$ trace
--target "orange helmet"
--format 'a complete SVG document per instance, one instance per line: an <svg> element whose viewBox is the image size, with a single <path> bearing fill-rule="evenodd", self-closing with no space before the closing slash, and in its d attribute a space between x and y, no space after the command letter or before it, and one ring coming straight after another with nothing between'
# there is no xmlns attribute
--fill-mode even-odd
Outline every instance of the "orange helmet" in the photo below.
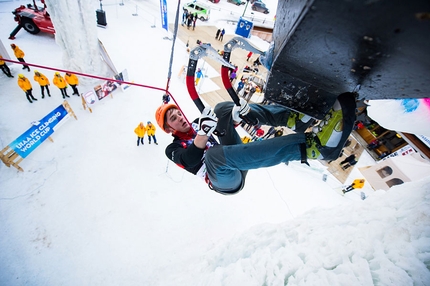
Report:
<svg viewBox="0 0 430 286"><path fill-rule="evenodd" d="M174 104L164 104L157 108L155 115L156 120L158 125L161 129L167 133L168 133L165 129L165 115L168 110L172 108L176 108L178 107Z"/></svg>

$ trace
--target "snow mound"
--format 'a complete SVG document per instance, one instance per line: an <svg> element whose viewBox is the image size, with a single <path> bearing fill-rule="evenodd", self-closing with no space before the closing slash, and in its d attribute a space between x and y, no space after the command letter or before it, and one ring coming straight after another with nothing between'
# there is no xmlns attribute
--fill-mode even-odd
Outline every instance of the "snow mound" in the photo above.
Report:
<svg viewBox="0 0 430 286"><path fill-rule="evenodd" d="M255 227L235 237L230 241L209 251L199 266L201 274L199 285L355 285L426 285L430 279L429 265L430 235L430 178L403 186L396 186L386 193L381 191L365 201L357 202L331 209L315 209L292 221L277 225L264 224Z"/></svg>

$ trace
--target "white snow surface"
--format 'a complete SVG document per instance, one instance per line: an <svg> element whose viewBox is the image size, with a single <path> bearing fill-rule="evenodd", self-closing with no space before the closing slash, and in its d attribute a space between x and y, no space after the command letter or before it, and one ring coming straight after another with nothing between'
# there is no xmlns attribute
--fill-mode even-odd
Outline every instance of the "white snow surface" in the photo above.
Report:
<svg viewBox="0 0 430 286"><path fill-rule="evenodd" d="M198 178L175 166L165 157L164 149L172 138L158 129L156 135L159 143L137 147L134 129L141 121L154 121L154 111L161 103L162 92L138 87L132 87L124 92L118 91L93 106L93 113L83 109L80 98L73 96L68 101L79 119L69 119L52 137L54 142L45 141L20 164L24 173L0 163L0 285L326 285L430 285L430 205L430 178L394 187L388 191L374 191L367 182L363 189L340 195L341 183L329 174L326 183L321 178L328 171L317 161L311 161L311 168L295 162L249 172L244 190L234 196L222 196L212 191ZM171 35L160 28L158 0L135 1L102 1L109 26L96 30L118 70L128 69L131 81L162 88L166 87L168 64L172 42L162 38ZM4 148L31 126L31 122L39 120L63 102L58 89L50 84L52 97L41 99L38 85L33 80L33 72L23 71L19 65L9 65L16 78L10 79L0 73L0 148ZM64 52L56 43L53 35L41 34L35 36L21 30L14 41L26 53L25 60L30 63L67 69L62 59ZM177 40L170 90L190 120L199 115L187 93L184 83L176 77L182 65L187 63L185 44ZM0 1L1 40L11 56L9 34L16 26L10 11L27 1ZM16 82L18 73L24 73L30 79L37 102L30 104ZM226 12L213 9L209 23L198 22L197 30L202 25L226 26ZM346 183L362 176L357 168L375 163L364 153ZM232 10L229 17L241 14L243 7L237 7L222 0L217 6ZM174 21L175 1L168 1L169 23ZM38 69L52 80L54 71ZM85 58L90 51L79 49L75 53ZM83 93L93 87L82 84L77 88ZM276 2L266 0L273 13ZM366 200L360 200L360 190L366 194ZM94 10L99 9L99 1L93 1ZM78 13L70 7L69 14Z"/></svg>

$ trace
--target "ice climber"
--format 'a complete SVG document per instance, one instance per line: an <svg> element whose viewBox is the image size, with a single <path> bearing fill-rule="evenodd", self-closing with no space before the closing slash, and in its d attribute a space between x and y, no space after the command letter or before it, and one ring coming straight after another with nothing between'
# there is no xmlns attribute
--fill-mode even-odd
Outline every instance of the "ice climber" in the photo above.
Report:
<svg viewBox="0 0 430 286"><path fill-rule="evenodd" d="M270 105L248 104L244 99L240 99L240 106L236 106L233 102L222 102L216 105L213 111L208 107L204 109L199 118L190 124L175 104L165 104L158 108L155 115L157 123L161 129L173 135L173 142L166 147L165 152L166 156L179 166L205 180L210 188L222 194L232 194L238 192L244 187L246 175L248 170L271 166L296 160L307 163L307 159L314 159L331 160L338 157L352 129L355 119L355 95L351 93L344 93L339 96L334 105L324 119L308 133L297 133L265 140L256 141L244 144L235 129L242 121L241 116L252 116L258 119L261 124L272 126L286 126L290 115L289 109L280 105ZM211 134L216 130L224 134L218 137L219 144Z"/></svg>

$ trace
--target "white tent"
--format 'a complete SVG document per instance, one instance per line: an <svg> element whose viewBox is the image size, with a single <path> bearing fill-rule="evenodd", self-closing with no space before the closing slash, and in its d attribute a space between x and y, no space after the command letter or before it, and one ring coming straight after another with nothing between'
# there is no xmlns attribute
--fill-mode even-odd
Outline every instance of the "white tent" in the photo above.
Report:
<svg viewBox="0 0 430 286"><path fill-rule="evenodd" d="M381 189L386 190L395 185L398 185L407 182L415 181L423 178L429 176L430 172L430 163L424 159L417 153L413 153L402 156L398 156L389 158L375 165L367 167L359 168L362 174L375 190Z"/></svg>

